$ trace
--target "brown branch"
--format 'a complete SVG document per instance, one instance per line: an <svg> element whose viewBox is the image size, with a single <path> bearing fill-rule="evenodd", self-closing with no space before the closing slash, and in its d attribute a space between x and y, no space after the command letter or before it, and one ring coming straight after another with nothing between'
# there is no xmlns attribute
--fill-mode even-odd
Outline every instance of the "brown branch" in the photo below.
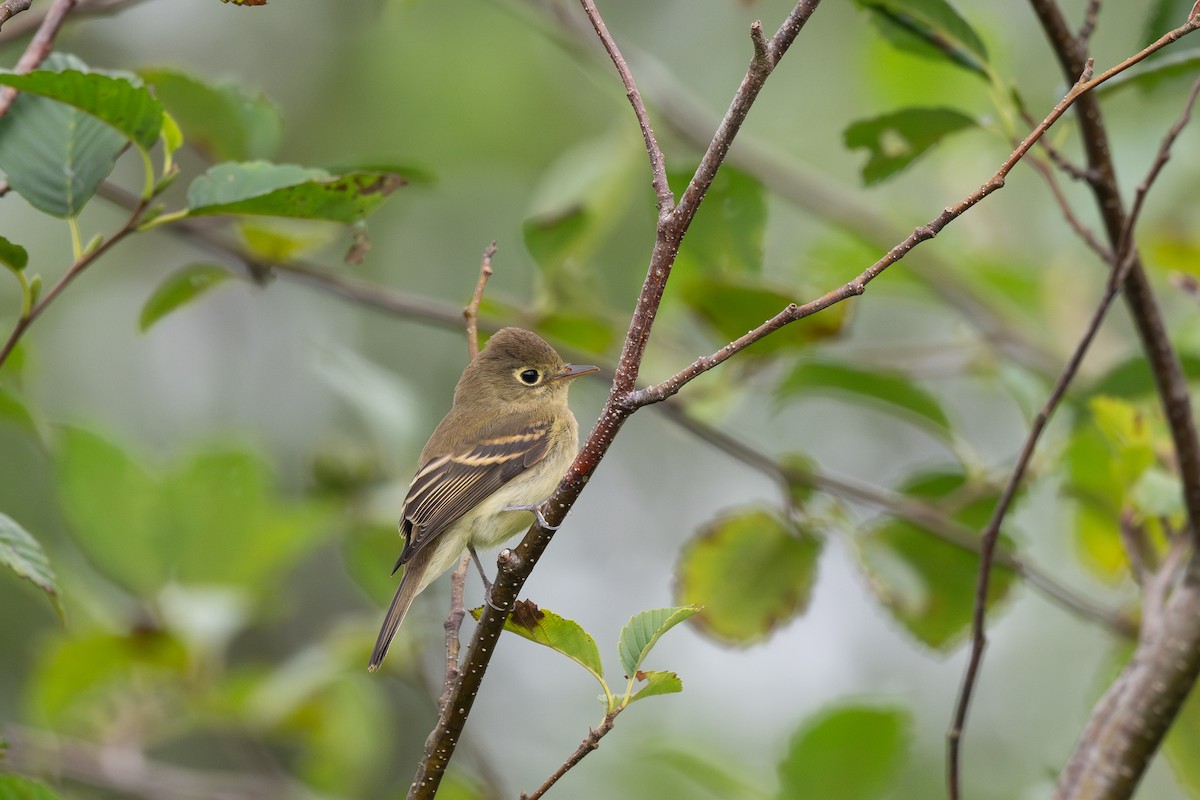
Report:
<svg viewBox="0 0 1200 800"><path fill-rule="evenodd" d="M4 0L0 5L0 26L3 26L11 17L28 10L33 0Z"/></svg>
<svg viewBox="0 0 1200 800"><path fill-rule="evenodd" d="M714 140L713 157L703 160L685 194L689 199L664 216L660 211L658 230L646 277L632 317L608 399L596 425L553 495L541 506L541 514L547 525L556 528L564 519L627 418L637 409L631 398L651 328L680 243L731 140L736 133L765 77L774 64L766 65L756 56ZM433 798L459 739L508 614L492 607L509 608L554 534L540 523L535 524L516 548L501 552L490 604L486 604L469 648L462 674L431 735L409 791L409 798ZM774 61L786 50L816 8L820 0L801 0L768 45ZM581 0L589 14L599 15L586 0ZM605 46L616 47L609 39Z"/></svg>
<svg viewBox="0 0 1200 800"><path fill-rule="evenodd" d="M1083 21L1076 35L1076 38L1081 48L1086 48L1092 34L1095 30L1099 15L1102 0L1089 0L1088 5L1085 11Z"/></svg>
<svg viewBox="0 0 1200 800"><path fill-rule="evenodd" d="M656 140L646 108L629 67L611 35L593 0L580 0L589 21L613 63L626 90L626 96L633 109L641 131L651 167L652 183L657 199L657 207L661 217L674 209L674 199L667 180L664 155Z"/></svg>
<svg viewBox="0 0 1200 800"><path fill-rule="evenodd" d="M1193 87L1181 116L1168 131L1146 176L1138 187L1133 208L1125 220L1114 250L1113 265L1105 292L1072 356L1058 380L1050 397L1035 419L1010 478L987 526L982 533L983 550L974 604L971 651L956 704L953 722L947 735L949 792L951 800L958 800L961 790L960 746L963 731L986 644L986 607L990 578L990 569L1001 526L1024 475L1042 433L1078 370L1117 294L1124 285L1136 262L1136 250L1133 244L1133 231L1144 205L1145 198L1170 157L1171 148L1190 118L1200 87L1199 79Z"/></svg>
<svg viewBox="0 0 1200 800"><path fill-rule="evenodd" d="M584 757L599 747L599 742L614 726L615 719L626 706L620 706L607 714L603 722L598 728L591 730L571 756L533 792L528 794L524 793L520 795L521 800L539 800L560 779L572 768L582 761Z"/></svg>
<svg viewBox="0 0 1200 800"><path fill-rule="evenodd" d="M465 604L464 599L466 575L470 568L471 556L465 553L452 573L449 612L444 622L446 661L442 693L439 698L439 710L444 707L459 676L460 630L465 617ZM468 360L474 360L479 351L478 332L478 312L486 285L493 272L492 259L497 249L497 243L493 240L484 249L481 257L480 274L470 302L462 311L465 320Z"/></svg>
<svg viewBox="0 0 1200 800"><path fill-rule="evenodd" d="M661 401L675 394L687 383L720 364L745 348L786 325L865 292L867 284L921 243L935 237L945 226L1004 185L1006 177L1050 127L1073 105L1096 87L1139 62L1153 53L1200 27L1200 17L1194 17L1187 23L1164 36L1154 43L1099 75L1093 76L1091 61L1087 63L1078 80L1041 123L1029 134L986 182L953 206L948 207L926 224L915 229L909 236L849 283L803 305L792 304L756 328L710 355L699 358L688 367L656 385L630 392L628 400L635 407ZM685 208L686 192L678 208Z"/></svg>
<svg viewBox="0 0 1200 800"><path fill-rule="evenodd" d="M658 405L657 409L676 425L745 464L772 478L780 487L786 501L790 499L792 486L804 486L876 508L912 523L935 538L976 555L981 554L981 542L976 532L953 519L931 504L810 468L785 465L729 434L690 417L682 404L674 398ZM995 563L1016 573L1046 598L1082 619L1099 624L1115 635L1132 639L1137 634L1137 626L1128 615L1100 606L1066 586L1015 553L998 552Z"/></svg>
<svg viewBox="0 0 1200 800"><path fill-rule="evenodd" d="M54 0L33 37L12 71L20 74L32 71L48 57L53 48L54 40L66 19L73 9L78 0ZM17 93L15 89L5 87L0 93L0 117L4 116L12 105Z"/></svg>
<svg viewBox="0 0 1200 800"><path fill-rule="evenodd" d="M4 44L34 33L52 11L52 8L43 9L39 8L26 13L3 27L0 31L0 44ZM75 8L71 15L72 20L76 20L84 16L100 16L111 15L129 6L143 2L146 0L77 0ZM17 0L18 4L30 5L22 0Z"/></svg>
<svg viewBox="0 0 1200 800"><path fill-rule="evenodd" d="M140 750L127 746L94 743L57 734L48 734L8 724L0 732L9 744L4 761L5 767L29 774L42 774L55 778L62 778L106 790L124 797L135 797L147 800L190 800L201 797L217 800L279 800L312 797L301 784L272 775L192 770L151 760Z"/></svg>
<svg viewBox="0 0 1200 800"><path fill-rule="evenodd" d="M75 261L58 281L33 305L28 314L20 315L7 339L0 348L0 366L4 363L26 331L69 284L116 244L135 231L146 203L139 203L133 210L121 228Z"/></svg>

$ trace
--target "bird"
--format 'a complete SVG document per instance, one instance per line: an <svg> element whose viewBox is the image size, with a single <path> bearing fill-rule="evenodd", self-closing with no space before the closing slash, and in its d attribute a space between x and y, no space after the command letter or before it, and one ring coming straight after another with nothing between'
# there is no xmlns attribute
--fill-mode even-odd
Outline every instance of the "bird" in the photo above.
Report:
<svg viewBox="0 0 1200 800"><path fill-rule="evenodd" d="M535 333L514 326L499 329L465 368L455 388L452 406L421 451L418 468L407 492L398 526L404 544L392 573L404 566L404 572L381 627L367 669L378 670L397 631L416 596L458 562L466 549L484 575L475 547L496 547L532 523L537 507L552 494L578 452L578 423L567 402L568 385L576 378L598 370L595 366L566 364L553 347Z"/></svg>

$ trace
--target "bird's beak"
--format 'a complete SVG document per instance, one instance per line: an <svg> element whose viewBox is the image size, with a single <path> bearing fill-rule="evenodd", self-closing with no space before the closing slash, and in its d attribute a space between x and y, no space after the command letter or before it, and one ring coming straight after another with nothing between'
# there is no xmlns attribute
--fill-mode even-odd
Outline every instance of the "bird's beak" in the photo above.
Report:
<svg viewBox="0 0 1200 800"><path fill-rule="evenodd" d="M570 380L599 370L599 367L588 365L572 365L568 364L563 371L554 375L552 380Z"/></svg>

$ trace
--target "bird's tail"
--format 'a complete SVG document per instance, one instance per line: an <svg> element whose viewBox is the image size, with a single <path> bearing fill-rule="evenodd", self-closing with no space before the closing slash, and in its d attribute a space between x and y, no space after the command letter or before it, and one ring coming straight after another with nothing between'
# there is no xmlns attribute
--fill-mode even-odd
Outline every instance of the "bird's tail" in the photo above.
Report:
<svg viewBox="0 0 1200 800"><path fill-rule="evenodd" d="M407 564L400 583L388 609L384 622L378 635L368 667L368 671L376 671L382 663L391 642L417 594L423 589L419 574L423 571L418 567L423 566L415 559Z"/></svg>

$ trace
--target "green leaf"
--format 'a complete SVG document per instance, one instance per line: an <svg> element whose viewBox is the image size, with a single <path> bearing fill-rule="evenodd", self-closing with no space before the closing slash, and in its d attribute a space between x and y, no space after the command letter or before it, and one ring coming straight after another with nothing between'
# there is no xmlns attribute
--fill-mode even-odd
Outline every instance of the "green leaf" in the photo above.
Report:
<svg viewBox="0 0 1200 800"><path fill-rule="evenodd" d="M149 90L126 77L118 77L97 72L69 69L61 71L39 70L24 74L0 73L0 85L8 85L28 95L36 95L63 103L88 114L106 123L143 151L148 151L157 142L162 126L162 106Z"/></svg>
<svg viewBox="0 0 1200 800"><path fill-rule="evenodd" d="M154 596L166 583L231 584L267 594L285 577L287 568L327 530L327 511L321 503L288 501L277 496L274 477L266 463L253 453L227 448L213 448L199 452L156 477L117 446L81 429L63 429L58 463L63 507L74 537L96 567L141 596Z"/></svg>
<svg viewBox="0 0 1200 800"><path fill-rule="evenodd" d="M807 722L791 739L787 753L779 765L780 798L814 798L844 800L881 800L892 795L892 787L903 765L911 737L911 723L908 713L902 710L858 705L847 705L827 711Z"/></svg>
<svg viewBox="0 0 1200 800"><path fill-rule="evenodd" d="M712 276L688 280L681 285L681 296L693 313L706 324L721 343L735 340L781 312L794 302L794 296L784 290L773 288L765 282L747 278ZM815 342L831 338L841 333L849 306L841 303L811 316L789 324L753 344L742 353L764 356L776 353L782 350L803 348Z"/></svg>
<svg viewBox="0 0 1200 800"><path fill-rule="evenodd" d="M982 75L987 76L988 53L980 37L946 0L855 0L860 7L867 10L883 35L896 47L926 58L945 59L958 66Z"/></svg>
<svg viewBox="0 0 1200 800"><path fill-rule="evenodd" d="M24 270L28 262L28 254L25 248L0 235L0 262L14 272L20 272Z"/></svg>
<svg viewBox="0 0 1200 800"><path fill-rule="evenodd" d="M364 218L377 208L392 191L405 183L399 174L389 173L357 172L335 176L323 170L257 161L240 163L230 162L214 166L190 184L187 195L188 216L227 214L242 214L330 220L335 222L352 223Z"/></svg>
<svg viewBox="0 0 1200 800"><path fill-rule="evenodd" d="M282 137L282 117L277 107L260 92L250 91L235 82L206 83L186 73L169 68L151 68L138 71L144 80L154 88L156 95L184 132L187 142L214 161L241 161L274 156Z"/></svg>
<svg viewBox="0 0 1200 800"><path fill-rule="evenodd" d="M790 526L767 510L749 509L727 514L706 525L683 549L676 572L676 599L681 603L703 606L696 619L705 634L724 642L739 645L747 645L762 640L806 608L814 585L821 542L810 533Z"/></svg>
<svg viewBox="0 0 1200 800"><path fill-rule="evenodd" d="M592 225L591 215L583 205L576 205L527 218L522 225L524 243L531 256L543 271L553 272L575 257Z"/></svg>
<svg viewBox="0 0 1200 800"><path fill-rule="evenodd" d="M548 647L574 661L591 673L601 684L605 685L599 651L594 638L577 623L546 609L542 609L528 601L519 601L505 624L504 629L530 641ZM477 621L481 615L481 609L475 609L470 612Z"/></svg>
<svg viewBox="0 0 1200 800"><path fill-rule="evenodd" d="M948 651L966 634L971 623L979 565L979 555L965 548L943 540L912 522L896 518L886 518L865 531L856 541L863 566L876 597L917 640L935 649ZM905 495L937 506L968 529L979 531L988 523L1000 494L990 487L974 487L958 472L936 472L915 478L901 488ZM990 610L1007 596L1016 578L1010 570L994 565L986 604ZM1010 549L1011 541L1002 534L998 546L1000 554Z"/></svg>
<svg viewBox="0 0 1200 800"><path fill-rule="evenodd" d="M1178 783L1192 798L1200 798L1200 759L1195 758L1200 749L1200 692L1193 690L1169 729L1164 745L1164 751Z"/></svg>
<svg viewBox="0 0 1200 800"><path fill-rule="evenodd" d="M1172 79L1194 77L1200 65L1200 50L1192 49L1168 53L1153 59L1148 59L1140 64L1115 76L1099 86L1095 91L1102 97L1106 98L1128 88L1134 87L1146 91L1152 91Z"/></svg>
<svg viewBox="0 0 1200 800"><path fill-rule="evenodd" d="M1147 18L1140 45L1142 47L1150 45L1164 34L1186 20L1193 5L1193 0L1152 0L1145 5L1151 7L1151 12ZM1162 59L1166 56L1156 56Z"/></svg>
<svg viewBox="0 0 1200 800"><path fill-rule="evenodd" d="M658 695L683 692L683 683L676 673L665 671L653 671L643 672L639 671L635 676L638 681L645 682L645 686L632 695L629 702L631 703L643 698Z"/></svg>
<svg viewBox="0 0 1200 800"><path fill-rule="evenodd" d="M935 396L919 387L907 374L880 369L860 369L842 364L819 361L801 362L781 383L778 389L779 397L790 398L807 394L826 394L870 405L919 425L944 438L949 438L951 425Z"/></svg>
<svg viewBox="0 0 1200 800"><path fill-rule="evenodd" d="M766 228L767 212L765 191L758 179L725 165L720 171L707 192L676 258L679 277L698 275L756 273L762 272L763 240ZM684 187L691 178L691 173L677 173L670 176L672 185Z"/></svg>
<svg viewBox="0 0 1200 800"><path fill-rule="evenodd" d="M1155 438L1149 418L1138 406L1118 399L1106 397L1095 397L1088 403L1094 422L1109 446L1108 465L1120 485L1126 488L1131 486L1157 459Z"/></svg>
<svg viewBox="0 0 1200 800"><path fill-rule="evenodd" d="M7 567L19 577L28 581L40 589L47 595L61 619L64 615L58 591L57 578L42 547L38 541L13 519L5 514L0 513L0 563Z"/></svg>
<svg viewBox="0 0 1200 800"><path fill-rule="evenodd" d="M692 616L700 610L697 606L685 606L644 611L634 615L621 631L618 649L622 665L627 678L635 676L648 653L661 636L671 628Z"/></svg>
<svg viewBox="0 0 1200 800"><path fill-rule="evenodd" d="M0 774L0 800L60 800L60 796L44 783L15 774Z"/></svg>
<svg viewBox="0 0 1200 800"><path fill-rule="evenodd" d="M233 276L226 269L218 265L204 264L193 264L178 271L167 277L154 291L144 304L139 319L139 329L143 332L168 314L203 294L216 285Z"/></svg>
<svg viewBox="0 0 1200 800"><path fill-rule="evenodd" d="M563 344L575 350L588 353L604 354L616 343L618 334L611 322L598 316L589 315L584 313L551 313L539 317L534 326L537 332L556 344Z"/></svg>
<svg viewBox="0 0 1200 800"><path fill-rule="evenodd" d="M1088 387L1088 395L1093 396L1108 396L1128 400L1136 400L1144 398L1156 392L1155 381L1144 356L1136 356L1116 365ZM1200 380L1200 356L1185 352L1180 354L1184 374L1193 381Z"/></svg>
<svg viewBox="0 0 1200 800"><path fill-rule="evenodd" d="M0 166L13 189L35 208L50 215L65 218L76 217L114 166L117 158L126 145L126 138L97 118L68 105L41 97L19 94L9 112L0 121Z"/></svg>
<svg viewBox="0 0 1200 800"><path fill-rule="evenodd" d="M188 653L180 641L161 630L148 627L139 627L124 635L104 633L55 637L49 647L43 648L34 670L37 680L31 682L28 702L37 722L64 732L93 733L95 728L106 725L113 708L158 708L165 714L173 703L179 703L184 684L183 677L189 666Z"/></svg>
<svg viewBox="0 0 1200 800"><path fill-rule="evenodd" d="M952 109L938 108L907 108L868 119L858 120L845 129L843 137L847 149L866 149L870 156L861 171L865 185L873 185L893 176L907 167L932 147L951 134L978 125L973 118Z"/></svg>

